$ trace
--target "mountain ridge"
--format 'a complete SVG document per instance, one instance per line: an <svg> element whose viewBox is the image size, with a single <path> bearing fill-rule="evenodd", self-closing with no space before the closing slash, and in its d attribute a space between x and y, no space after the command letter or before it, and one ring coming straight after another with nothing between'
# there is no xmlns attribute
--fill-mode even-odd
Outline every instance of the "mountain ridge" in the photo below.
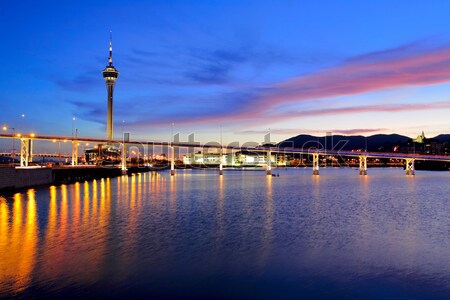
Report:
<svg viewBox="0 0 450 300"><path fill-rule="evenodd" d="M355 150L360 149L370 151L392 151L394 147L402 145L412 141L410 137L393 133L395 134L378 134L365 137L361 135L341 135L317 136L302 134L289 138L277 144L277 146L282 147L309 148L309 147L323 149L346 150ZM427 139L444 143L450 143L450 134L441 134L435 137Z"/></svg>

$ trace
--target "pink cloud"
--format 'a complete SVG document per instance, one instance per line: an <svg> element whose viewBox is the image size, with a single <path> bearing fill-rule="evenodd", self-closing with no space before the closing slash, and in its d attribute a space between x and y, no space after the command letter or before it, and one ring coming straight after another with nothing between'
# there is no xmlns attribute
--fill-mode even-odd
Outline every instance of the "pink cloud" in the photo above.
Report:
<svg viewBox="0 0 450 300"><path fill-rule="evenodd" d="M438 109L450 109L450 102L434 102L432 103L401 104L392 104L388 105L384 104L378 105L373 105L350 107L322 109L292 112L284 114L281 114L274 116L278 119L289 117L291 114L291 117L305 117L314 116L335 115L357 113L382 112L393 112L425 110Z"/></svg>
<svg viewBox="0 0 450 300"><path fill-rule="evenodd" d="M339 66L303 76L284 82L273 85L275 92L260 99L259 103L267 108L278 105L301 101L364 93L389 88L436 84L450 81L450 48L442 48L423 53L407 53L403 58L396 48L392 53L387 51L380 54L368 55L363 58L348 61Z"/></svg>
<svg viewBox="0 0 450 300"><path fill-rule="evenodd" d="M381 132L386 130L385 128L363 129L343 129L345 130L340 129L320 130L303 129L285 128L279 129L270 129L271 133L275 134L290 135L298 135L299 133L308 134L322 134L325 132L331 132L335 134L354 135ZM234 132L237 134L260 135L267 134L269 130L243 130L245 131L240 131Z"/></svg>
<svg viewBox="0 0 450 300"><path fill-rule="evenodd" d="M248 122L254 125L288 118L325 115L360 113L371 112L395 112L442 108L450 108L450 102L424 103L407 105L401 104L364 106L310 110L298 112L281 113L277 114L276 110L278 106L298 102L371 92L391 88L438 84L450 81L450 47L444 47L433 49L422 49L416 45L412 45L383 51L353 58L344 62L340 65L313 73L299 76L290 80L254 89L246 101L229 110L212 114L205 113L193 116L187 116L181 115L173 120L178 124L194 124L227 123L232 124L238 121L241 123ZM136 125L148 125L148 121L141 121ZM155 120L152 124L163 123L168 123Z"/></svg>
<svg viewBox="0 0 450 300"><path fill-rule="evenodd" d="M388 104L372 105L348 107L315 109L302 111L293 111L278 113L267 114L262 118L252 120L252 125L257 126L265 123L269 120L271 122L286 121L284 120L324 116L332 116L350 114L370 113L393 112L397 112L420 111L436 109L450 109L450 101L448 102L418 103L412 104ZM343 130L341 133L346 134Z"/></svg>

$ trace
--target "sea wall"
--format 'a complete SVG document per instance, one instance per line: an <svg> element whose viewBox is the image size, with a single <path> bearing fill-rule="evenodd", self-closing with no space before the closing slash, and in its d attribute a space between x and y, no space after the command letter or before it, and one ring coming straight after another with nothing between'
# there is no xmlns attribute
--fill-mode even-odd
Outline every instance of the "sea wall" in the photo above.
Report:
<svg viewBox="0 0 450 300"><path fill-rule="evenodd" d="M113 168L109 167L87 167L80 166L76 167L72 167L54 168L53 173L54 182L58 184L61 183L69 183L73 182L89 180L103 178L120 176L122 174L120 168L116 167Z"/></svg>
<svg viewBox="0 0 450 300"><path fill-rule="evenodd" d="M51 168L24 168L4 167L0 167L0 190L11 190L24 188L42 185L47 185L53 183L53 176Z"/></svg>

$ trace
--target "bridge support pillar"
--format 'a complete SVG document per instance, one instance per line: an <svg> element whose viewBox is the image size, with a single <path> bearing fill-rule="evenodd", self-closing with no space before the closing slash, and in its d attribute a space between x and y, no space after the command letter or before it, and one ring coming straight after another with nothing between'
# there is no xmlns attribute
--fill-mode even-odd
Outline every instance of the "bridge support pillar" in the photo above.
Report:
<svg viewBox="0 0 450 300"><path fill-rule="evenodd" d="M20 141L21 146L20 149L20 165L21 167L25 167L29 165L28 164L30 160L30 156L31 140L27 138L21 138Z"/></svg>
<svg viewBox="0 0 450 300"><path fill-rule="evenodd" d="M271 151L269 151L271 150L267 151L267 160L266 175L272 176L271 175Z"/></svg>
<svg viewBox="0 0 450 300"><path fill-rule="evenodd" d="M174 162L175 158L174 147L172 146L170 147L171 153L171 157L170 161L171 165L170 175L173 176L175 175L175 164Z"/></svg>
<svg viewBox="0 0 450 300"><path fill-rule="evenodd" d="M362 175L367 175L367 157L365 156L360 156L359 159L359 174Z"/></svg>
<svg viewBox="0 0 450 300"><path fill-rule="evenodd" d="M76 141L72 140L72 158L71 165L74 166L78 165L78 141Z"/></svg>
<svg viewBox="0 0 450 300"><path fill-rule="evenodd" d="M313 155L313 175L319 175L319 154L316 153L311 155Z"/></svg>
<svg viewBox="0 0 450 300"><path fill-rule="evenodd" d="M406 175L415 175L414 160L415 162L415 160L411 158L407 158L408 159L405 159L406 168L405 166Z"/></svg>
<svg viewBox="0 0 450 300"><path fill-rule="evenodd" d="M123 175L127 174L126 157L127 159L126 152L126 144L124 143L122 143L121 164L121 170Z"/></svg>
<svg viewBox="0 0 450 300"><path fill-rule="evenodd" d="M219 159L220 160L219 171L219 176L222 176L223 174L223 149L221 144Z"/></svg>
<svg viewBox="0 0 450 300"><path fill-rule="evenodd" d="M28 161L31 162L33 161L33 139L29 139L29 152Z"/></svg>

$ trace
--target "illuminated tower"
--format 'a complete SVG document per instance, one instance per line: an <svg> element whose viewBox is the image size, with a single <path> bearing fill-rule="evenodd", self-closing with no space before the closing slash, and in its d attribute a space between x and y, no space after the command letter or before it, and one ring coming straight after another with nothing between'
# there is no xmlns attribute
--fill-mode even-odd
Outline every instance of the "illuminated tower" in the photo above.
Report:
<svg viewBox="0 0 450 300"><path fill-rule="evenodd" d="M107 123L106 136L107 140L113 140L113 94L115 82L117 79L119 72L115 68L112 63L112 38L110 34L109 62L109 63L103 71L102 71L104 79L106 83L107 91Z"/></svg>

